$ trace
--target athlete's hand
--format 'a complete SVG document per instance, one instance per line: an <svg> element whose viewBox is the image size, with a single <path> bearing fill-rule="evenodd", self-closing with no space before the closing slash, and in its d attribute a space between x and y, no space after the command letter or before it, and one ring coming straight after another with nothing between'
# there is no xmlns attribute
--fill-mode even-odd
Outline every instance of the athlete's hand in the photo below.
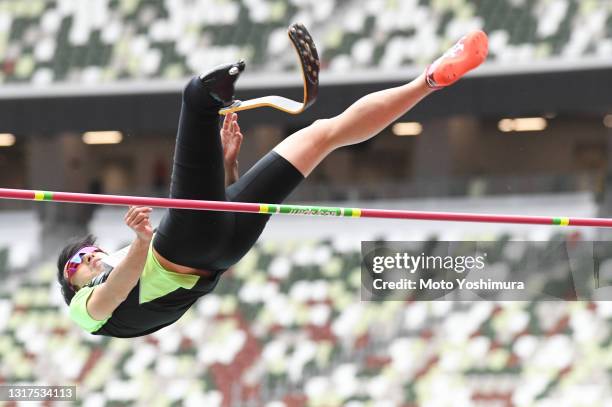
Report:
<svg viewBox="0 0 612 407"><path fill-rule="evenodd" d="M240 150L241 144L243 140L243 135L238 123L238 114L232 113L225 116L224 122L220 133L223 147L224 157L224 163L227 168L237 164L237 160Z"/></svg>
<svg viewBox="0 0 612 407"><path fill-rule="evenodd" d="M136 233L138 239L147 242L151 241L153 234L153 229L150 222L150 213L152 212L152 208L139 206L130 206L129 209L124 218L125 224Z"/></svg>

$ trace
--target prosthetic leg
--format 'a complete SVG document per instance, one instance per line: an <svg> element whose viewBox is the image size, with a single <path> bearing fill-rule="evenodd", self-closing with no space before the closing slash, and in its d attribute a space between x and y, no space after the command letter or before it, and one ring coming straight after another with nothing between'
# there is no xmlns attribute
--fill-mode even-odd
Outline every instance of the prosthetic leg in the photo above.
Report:
<svg viewBox="0 0 612 407"><path fill-rule="evenodd" d="M315 102L318 92L320 63L316 47L310 34L303 24L292 24L288 30L288 35L298 55L300 61L303 79L304 98L302 102L295 101L281 96L266 96L245 101L236 100L229 106L222 108L218 114L226 115L230 113L262 107L271 107L295 115L301 113Z"/></svg>

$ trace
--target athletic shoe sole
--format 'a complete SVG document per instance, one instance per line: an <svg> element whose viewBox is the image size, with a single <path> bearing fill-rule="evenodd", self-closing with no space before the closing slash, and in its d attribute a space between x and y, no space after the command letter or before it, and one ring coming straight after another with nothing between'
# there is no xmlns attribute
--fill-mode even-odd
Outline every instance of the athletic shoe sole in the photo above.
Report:
<svg viewBox="0 0 612 407"><path fill-rule="evenodd" d="M451 48L427 68L426 80L429 86L435 89L442 88L450 85L457 81L468 72L476 68L484 62L488 53L488 36L482 31L478 30L469 33L463 37Z"/></svg>

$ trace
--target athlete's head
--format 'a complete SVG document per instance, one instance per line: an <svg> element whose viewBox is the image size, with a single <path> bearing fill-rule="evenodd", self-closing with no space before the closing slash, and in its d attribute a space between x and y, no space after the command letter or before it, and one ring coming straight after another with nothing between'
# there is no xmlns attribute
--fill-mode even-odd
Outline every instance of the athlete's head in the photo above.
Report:
<svg viewBox="0 0 612 407"><path fill-rule="evenodd" d="M57 266L58 272L57 276L61 289L62 295L68 305L76 292L104 271L103 265L100 261L107 254L95 245L96 239L92 234L87 236L74 240L63 248L58 258Z"/></svg>

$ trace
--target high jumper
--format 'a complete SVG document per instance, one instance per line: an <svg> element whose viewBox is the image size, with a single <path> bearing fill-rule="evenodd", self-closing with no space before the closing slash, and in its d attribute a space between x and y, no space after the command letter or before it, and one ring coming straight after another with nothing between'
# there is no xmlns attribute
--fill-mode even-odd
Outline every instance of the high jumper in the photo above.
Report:
<svg viewBox="0 0 612 407"><path fill-rule="evenodd" d="M291 113L299 113L315 100L318 81L319 63L312 37L301 24L289 28L289 35L300 56L304 75L305 91L304 104L279 97L268 97L253 101L237 102L234 98L234 84L245 67L244 61L218 67L205 74L192 78L184 88L176 141L170 191L170 199L201 200L243 203L265 202L278 206L333 150L370 139L403 115L435 90L452 84L484 61L488 51L487 35L481 31L474 31L466 35L410 83L364 96L338 116L320 120L286 138L243 175L239 177L237 160L243 138L236 111L262 106L272 106ZM95 236L90 235L74 240L61 251L57 264L57 276L63 296L70 309L70 316L81 328L93 334L120 337L135 337L149 334L175 322L201 297L214 289L223 273L242 258L257 241L269 218L268 214L168 208L155 231L150 221L151 207L135 205L128 209L123 221L136 235L129 247L115 254L108 254L96 244ZM220 128L219 111L226 116Z"/></svg>

